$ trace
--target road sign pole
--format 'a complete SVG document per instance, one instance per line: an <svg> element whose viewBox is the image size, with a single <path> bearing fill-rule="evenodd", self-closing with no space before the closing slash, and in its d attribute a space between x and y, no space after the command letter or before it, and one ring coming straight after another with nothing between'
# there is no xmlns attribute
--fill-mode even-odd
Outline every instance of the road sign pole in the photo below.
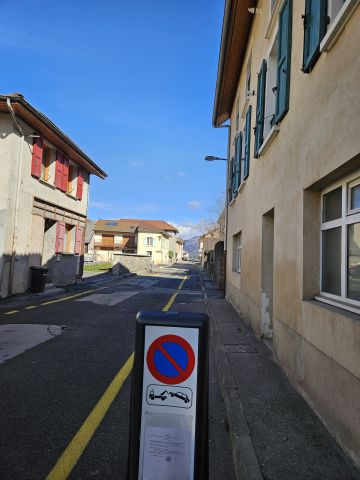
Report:
<svg viewBox="0 0 360 480"><path fill-rule="evenodd" d="M137 314L135 355L132 381L128 465L127 480L171 479L180 480L208 480L208 368L209 346L209 319L207 314L148 311L142 311Z"/></svg>

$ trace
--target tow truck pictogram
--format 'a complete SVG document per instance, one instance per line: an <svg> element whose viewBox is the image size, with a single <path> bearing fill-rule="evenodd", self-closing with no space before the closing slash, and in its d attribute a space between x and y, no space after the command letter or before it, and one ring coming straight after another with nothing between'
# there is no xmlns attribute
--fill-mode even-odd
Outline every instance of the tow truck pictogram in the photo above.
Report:
<svg viewBox="0 0 360 480"><path fill-rule="evenodd" d="M160 395L155 395L155 393L153 389L151 389L149 393L149 397L152 401L153 400L157 398L161 399L163 402L167 397L169 392L166 391L166 390L159 394Z"/></svg>

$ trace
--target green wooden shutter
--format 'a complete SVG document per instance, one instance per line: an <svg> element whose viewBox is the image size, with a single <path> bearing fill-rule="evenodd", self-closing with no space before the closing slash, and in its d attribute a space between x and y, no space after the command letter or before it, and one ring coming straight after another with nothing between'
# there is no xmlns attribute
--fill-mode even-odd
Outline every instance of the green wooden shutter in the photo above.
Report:
<svg viewBox="0 0 360 480"><path fill-rule="evenodd" d="M241 133L240 133L236 136L235 141L235 151L233 169L233 196L234 198L237 194L238 189L240 184L240 178L241 156Z"/></svg>
<svg viewBox="0 0 360 480"><path fill-rule="evenodd" d="M263 60L258 76L257 91L257 101L256 116L255 137L255 141L254 156L258 158L258 152L263 142L264 121L265 107L266 76L267 68L267 64L266 60Z"/></svg>
<svg viewBox="0 0 360 480"><path fill-rule="evenodd" d="M327 0L306 0L305 6L304 27L304 40L303 63L303 71L309 73L320 54L320 43L326 32L327 8Z"/></svg>
<svg viewBox="0 0 360 480"><path fill-rule="evenodd" d="M247 110L246 119L244 133L244 152L245 150L244 159L244 169L243 178L245 179L249 176L250 164L250 153L251 131L251 113L252 109L251 104Z"/></svg>
<svg viewBox="0 0 360 480"><path fill-rule="evenodd" d="M279 14L279 46L277 64L277 89L275 122L279 123L288 111L289 105L290 77L291 55L292 18L292 0L285 0Z"/></svg>
<svg viewBox="0 0 360 480"><path fill-rule="evenodd" d="M229 173L228 171L229 177L229 186L228 195L229 201L230 203L233 198L233 173L234 161L234 157L232 157L229 164Z"/></svg>
<svg viewBox="0 0 360 480"><path fill-rule="evenodd" d="M241 182L241 166L242 146L242 134L240 131L237 138L237 148L236 150L237 154L236 169L235 173L236 177L236 191L239 187Z"/></svg>

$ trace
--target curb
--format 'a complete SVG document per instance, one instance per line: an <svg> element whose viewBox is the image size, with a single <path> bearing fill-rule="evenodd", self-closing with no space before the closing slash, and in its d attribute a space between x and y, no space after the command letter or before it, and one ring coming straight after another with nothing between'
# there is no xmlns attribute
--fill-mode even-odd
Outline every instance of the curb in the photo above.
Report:
<svg viewBox="0 0 360 480"><path fill-rule="evenodd" d="M220 386L225 406L229 427L235 473L237 480L263 480L263 476L258 461L255 449L252 440L249 427L242 406L237 384L233 376L230 364L216 324L215 317L211 304L205 293L204 298L206 309L210 317L210 328L216 365L220 382ZM199 270L202 287L203 285L203 277Z"/></svg>

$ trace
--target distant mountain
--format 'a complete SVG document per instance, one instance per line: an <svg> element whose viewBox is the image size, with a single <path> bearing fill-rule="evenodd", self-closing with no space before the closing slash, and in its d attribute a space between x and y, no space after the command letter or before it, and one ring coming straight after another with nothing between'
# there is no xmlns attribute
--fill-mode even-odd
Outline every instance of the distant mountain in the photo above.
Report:
<svg viewBox="0 0 360 480"><path fill-rule="evenodd" d="M199 255L199 240L200 236L196 236L191 238L184 241L184 250L189 253L191 259L192 258L197 258Z"/></svg>

